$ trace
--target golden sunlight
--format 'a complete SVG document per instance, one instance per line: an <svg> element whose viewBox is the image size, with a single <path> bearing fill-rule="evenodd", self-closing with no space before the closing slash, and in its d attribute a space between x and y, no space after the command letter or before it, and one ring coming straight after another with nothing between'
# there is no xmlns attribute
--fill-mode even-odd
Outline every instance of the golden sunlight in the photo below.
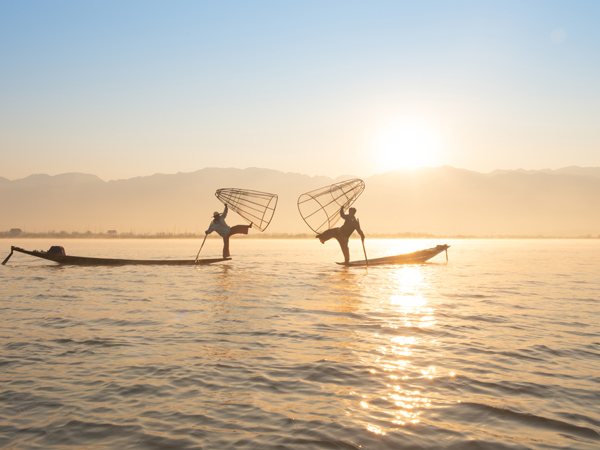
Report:
<svg viewBox="0 0 600 450"><path fill-rule="evenodd" d="M442 141L436 129L427 123L414 119L403 119L388 123L375 137L372 150L377 169L383 171L399 169L413 169L421 167L440 165L439 160L442 148Z"/></svg>

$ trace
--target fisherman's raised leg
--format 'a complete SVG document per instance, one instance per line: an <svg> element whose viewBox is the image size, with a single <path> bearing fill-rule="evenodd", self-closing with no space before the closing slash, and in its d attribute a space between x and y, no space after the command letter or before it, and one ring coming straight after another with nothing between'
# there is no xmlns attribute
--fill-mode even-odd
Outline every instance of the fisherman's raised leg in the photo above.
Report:
<svg viewBox="0 0 600 450"><path fill-rule="evenodd" d="M237 234L248 234L248 230L252 227L252 224L248 225L236 225L232 227L229 236L231 236Z"/></svg>
<svg viewBox="0 0 600 450"><path fill-rule="evenodd" d="M322 233L317 235L316 238L317 238L321 241L320 242L324 244L326 241L337 236L339 232L339 228L333 228L327 230Z"/></svg>

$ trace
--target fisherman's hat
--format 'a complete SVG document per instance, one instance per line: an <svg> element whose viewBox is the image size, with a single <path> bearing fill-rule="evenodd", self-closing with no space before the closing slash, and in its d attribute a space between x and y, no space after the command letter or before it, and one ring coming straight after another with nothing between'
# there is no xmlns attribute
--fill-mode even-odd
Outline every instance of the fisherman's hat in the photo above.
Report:
<svg viewBox="0 0 600 450"><path fill-rule="evenodd" d="M220 215L220 213L216 211L213 213L213 217L216 217Z"/></svg>

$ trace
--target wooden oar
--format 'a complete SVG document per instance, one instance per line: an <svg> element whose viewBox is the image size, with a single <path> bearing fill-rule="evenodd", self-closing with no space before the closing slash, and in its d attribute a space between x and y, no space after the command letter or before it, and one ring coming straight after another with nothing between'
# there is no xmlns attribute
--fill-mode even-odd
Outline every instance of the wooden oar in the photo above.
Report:
<svg viewBox="0 0 600 450"><path fill-rule="evenodd" d="M196 264L198 261L199 255L205 242L206 238L208 234L206 233L205 232L205 236L200 248L198 252L196 257L195 262Z"/></svg>

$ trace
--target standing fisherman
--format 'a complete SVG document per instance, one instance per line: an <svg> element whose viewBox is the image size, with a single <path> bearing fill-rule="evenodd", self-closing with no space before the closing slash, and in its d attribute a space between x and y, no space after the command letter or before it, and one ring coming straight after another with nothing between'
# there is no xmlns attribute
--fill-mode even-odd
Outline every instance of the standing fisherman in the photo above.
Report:
<svg viewBox="0 0 600 450"><path fill-rule="evenodd" d="M350 237L354 231L357 231L360 236L364 246L365 235L361 229L358 219L355 217L356 209L352 207L348 210L348 214L345 215L343 205L340 210L340 214L345 222L341 227L331 228L316 236L323 245L328 239L335 238L339 243L344 256L345 265L349 263L350 256L348 244Z"/></svg>
<svg viewBox="0 0 600 450"><path fill-rule="evenodd" d="M249 225L236 225L232 227L228 226L225 221L228 211L228 207L226 204L223 213L214 212L213 219L210 224L209 229L204 232L207 235L215 231L223 238L224 247L223 248L223 258L227 258L230 257L229 244L229 237L236 234L248 234L248 230L252 227L252 223Z"/></svg>

